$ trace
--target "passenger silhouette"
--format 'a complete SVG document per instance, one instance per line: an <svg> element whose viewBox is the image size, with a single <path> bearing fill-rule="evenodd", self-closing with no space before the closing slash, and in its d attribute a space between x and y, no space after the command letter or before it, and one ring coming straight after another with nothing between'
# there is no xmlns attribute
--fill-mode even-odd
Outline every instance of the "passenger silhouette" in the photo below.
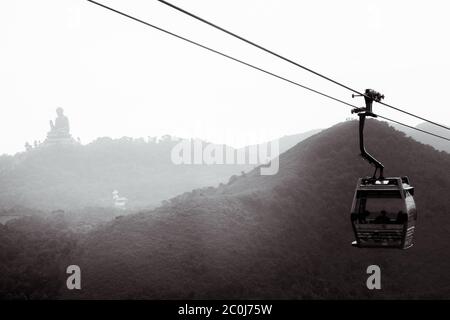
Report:
<svg viewBox="0 0 450 320"><path fill-rule="evenodd" d="M358 217L358 222L361 223L367 223L366 219L370 214L371 213L367 210L365 210L359 214Z"/></svg>
<svg viewBox="0 0 450 320"><path fill-rule="evenodd" d="M384 224L390 223L390 220L388 216L387 217L387 212L383 210L382 209L381 213L382 214L375 219L375 223Z"/></svg>
<svg viewBox="0 0 450 320"><path fill-rule="evenodd" d="M397 215L396 219L396 223L401 223L403 224L406 220L406 215L400 210Z"/></svg>

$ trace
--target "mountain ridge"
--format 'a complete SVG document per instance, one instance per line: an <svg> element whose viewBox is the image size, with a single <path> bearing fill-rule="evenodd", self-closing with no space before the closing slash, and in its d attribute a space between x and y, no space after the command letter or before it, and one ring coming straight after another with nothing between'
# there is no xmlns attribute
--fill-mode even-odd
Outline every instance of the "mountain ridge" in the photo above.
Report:
<svg viewBox="0 0 450 320"><path fill-rule="evenodd" d="M171 159L171 152L180 141L190 141L165 136L158 143L141 139L121 138L123 139L100 138L87 145L59 145L38 147L17 155L0 157L0 209L8 210L18 206L44 210L82 210L86 207L113 207L112 191L117 190L129 200L128 207L132 209L138 209L155 207L168 198L183 192L206 186L214 186L227 181L230 176L249 170L256 165L249 162L230 164L201 164L193 166L186 164L175 165ZM311 131L302 134L287 136L280 139L279 147L281 152L291 147L296 142L317 132ZM233 152L245 152L247 160L258 151L254 146L236 149L222 145L211 144L200 140L195 140L204 148L209 145L229 149Z"/></svg>
<svg viewBox="0 0 450 320"><path fill-rule="evenodd" d="M373 169L358 156L357 121L341 123L303 141L280 156L280 172L274 176L260 176L257 169L233 179L218 188L205 188L173 198L157 209L121 218L86 236L73 258L83 267L86 284L83 293L63 295L68 298L135 298L148 299L211 298L227 299L232 298L388 298L405 297L436 297L450 294L450 276L438 271L450 268L450 244L447 240L450 229L450 200L445 197L450 186L450 155L419 143L390 127L386 123L374 120L366 122L367 149L386 165L386 175L399 176L408 175L415 188L419 217L414 247L407 251L391 250L364 250L351 247L353 236L350 223L349 212L357 177L371 175ZM383 273L384 292L369 291L365 286L367 265L379 264ZM432 291L433 285L441 289Z"/></svg>
<svg viewBox="0 0 450 320"><path fill-rule="evenodd" d="M429 145L440 151L444 151L450 154L450 143L440 138L432 136L416 130L400 125L393 123L389 124L398 130L404 132L408 136L421 143ZM439 135L444 137L448 137L448 130L438 127L432 124L425 122L423 122L415 126L415 128Z"/></svg>

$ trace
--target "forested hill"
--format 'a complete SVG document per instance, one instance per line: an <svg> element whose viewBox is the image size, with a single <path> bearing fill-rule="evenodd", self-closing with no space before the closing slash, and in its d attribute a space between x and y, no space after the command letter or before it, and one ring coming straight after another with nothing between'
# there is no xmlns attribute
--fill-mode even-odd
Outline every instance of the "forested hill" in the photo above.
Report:
<svg viewBox="0 0 450 320"><path fill-rule="evenodd" d="M118 139L100 138L87 145L59 145L39 147L27 152L18 154L13 157L2 157L0 164L0 206L7 209L16 206L35 208L46 210L74 210L90 206L113 207L112 190L118 190L121 196L128 198L128 206L132 208L158 205L163 200L182 192L209 185L215 185L228 179L231 175L253 167L248 165L225 166L221 165L175 165L171 160L171 150L179 142L167 136L158 142L127 138Z"/></svg>
<svg viewBox="0 0 450 320"><path fill-rule="evenodd" d="M447 141L424 133L401 125L391 124L398 130L405 132L407 136L411 136L414 139L422 143L427 144L432 146L436 149L440 151L444 151L450 154L450 143ZM448 132L448 130L426 122L424 122L417 125L416 128L422 130L426 131L445 137L450 137Z"/></svg>
<svg viewBox="0 0 450 320"><path fill-rule="evenodd" d="M206 186L215 186L228 180L230 176L249 170L256 165L249 161L249 152L257 153L257 149L247 148L240 149L247 154L246 162L242 164L206 164L186 165L174 164L171 158L171 151L181 141L165 135L158 141L154 138L150 140L125 138L120 139L100 138L87 145L64 145L44 146L11 156L0 156L0 209L8 210L15 207L24 207L43 210L78 210L88 207L113 207L112 190L118 190L121 196L128 198L128 208L145 208L157 206L160 202L183 192ZM280 152L284 152L300 141L318 132L318 129L300 134L282 137L279 141ZM195 140L204 150L212 144L199 140ZM238 151L230 147L216 144L224 150Z"/></svg>
<svg viewBox="0 0 450 320"><path fill-rule="evenodd" d="M450 155L417 142L382 122L374 120L367 122L367 149L384 163L386 176L407 175L416 190L415 196L419 215L414 247L406 251L394 249L358 249L349 245L353 239L349 213L355 185L358 177L372 174L372 168L360 158L357 139L358 125L357 121L346 121L305 140L280 156L280 172L274 176L260 176L258 168L244 175L230 179L229 183L218 188L210 188L180 195L158 209L118 219L108 225L89 234L79 245L72 260L83 269L83 290L75 293L63 291L63 297L70 298L330 298L373 298L450 297L450 164ZM373 264L380 265L382 272L382 290L369 291L366 287L366 268Z"/></svg>

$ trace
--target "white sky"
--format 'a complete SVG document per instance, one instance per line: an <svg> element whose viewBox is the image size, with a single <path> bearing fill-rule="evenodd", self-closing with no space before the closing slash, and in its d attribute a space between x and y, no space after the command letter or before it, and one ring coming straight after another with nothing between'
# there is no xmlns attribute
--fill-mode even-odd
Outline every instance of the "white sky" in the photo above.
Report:
<svg viewBox="0 0 450 320"><path fill-rule="evenodd" d="M25 141L44 140L49 127L48 120L54 119L56 106L63 107L71 122L72 134L86 143L100 136L120 137L124 136L141 137L169 134L184 137L194 136L221 143L234 139L234 145L239 146L281 136L329 126L350 117L349 108L196 47L130 20L85 1L77 0L13 0L0 2L0 154L22 151ZM449 20L450 1L380 1L216 0L170 0L182 7L322 73L358 89L373 88L385 94L387 102L442 123L450 124L447 91L450 68ZM351 93L253 48L153 0L103 0L103 3L300 82L362 106L364 100L351 99ZM375 104L375 112L415 125L420 122Z"/></svg>

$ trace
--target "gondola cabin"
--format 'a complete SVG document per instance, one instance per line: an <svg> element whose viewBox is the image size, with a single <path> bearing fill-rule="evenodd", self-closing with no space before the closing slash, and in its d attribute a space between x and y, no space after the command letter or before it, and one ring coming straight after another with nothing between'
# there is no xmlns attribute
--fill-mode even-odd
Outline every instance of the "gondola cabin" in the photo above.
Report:
<svg viewBox="0 0 450 320"><path fill-rule="evenodd" d="M351 245L363 248L392 248L407 249L413 245L413 237L417 215L414 199L414 188L410 185L407 177L395 177L391 178L374 179L372 178L359 178L354 196L351 213L351 220L356 240Z"/></svg>

